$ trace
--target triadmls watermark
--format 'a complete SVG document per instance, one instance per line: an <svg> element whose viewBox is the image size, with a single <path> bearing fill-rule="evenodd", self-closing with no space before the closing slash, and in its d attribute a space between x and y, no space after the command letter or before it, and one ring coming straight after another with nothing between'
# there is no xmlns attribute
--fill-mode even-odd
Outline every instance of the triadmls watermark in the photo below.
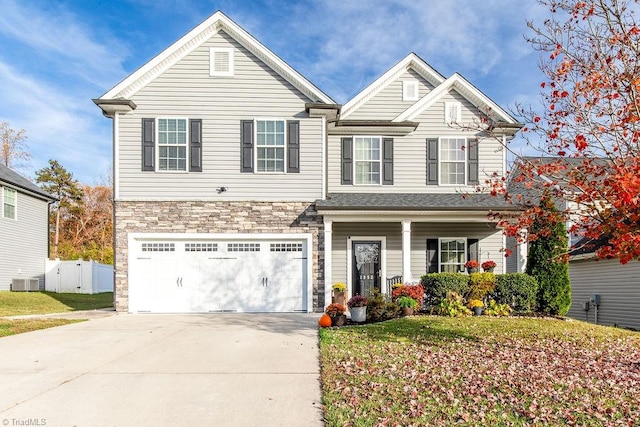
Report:
<svg viewBox="0 0 640 427"><path fill-rule="evenodd" d="M6 418L2 420L2 426L47 426L47 418Z"/></svg>

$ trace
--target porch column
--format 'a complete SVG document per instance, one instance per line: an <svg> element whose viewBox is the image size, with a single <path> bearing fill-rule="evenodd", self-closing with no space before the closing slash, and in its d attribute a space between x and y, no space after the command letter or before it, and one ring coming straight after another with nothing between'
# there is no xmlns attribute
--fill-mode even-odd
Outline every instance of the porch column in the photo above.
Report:
<svg viewBox="0 0 640 427"><path fill-rule="evenodd" d="M332 220L325 217L324 220L324 306L317 307L322 310L331 302L332 282Z"/></svg>
<svg viewBox="0 0 640 427"><path fill-rule="evenodd" d="M528 231L525 227L519 232L523 241L522 243L518 243L517 252L517 271L522 273L526 271L526 267L528 256L528 244L526 239Z"/></svg>
<svg viewBox="0 0 640 427"><path fill-rule="evenodd" d="M413 279L411 271L411 220L402 220L402 265L403 283L412 283Z"/></svg>

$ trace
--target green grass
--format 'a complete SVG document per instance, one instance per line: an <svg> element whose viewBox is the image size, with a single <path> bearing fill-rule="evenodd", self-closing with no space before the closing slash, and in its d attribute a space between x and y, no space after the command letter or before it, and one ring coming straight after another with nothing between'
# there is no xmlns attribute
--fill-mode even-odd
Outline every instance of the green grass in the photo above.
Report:
<svg viewBox="0 0 640 427"><path fill-rule="evenodd" d="M113 293L87 294L64 293L42 292L0 292L0 317L7 316L38 314L59 313L81 310L89 310L101 308L113 307Z"/></svg>
<svg viewBox="0 0 640 427"><path fill-rule="evenodd" d="M417 316L370 325L320 330L320 343L323 401L327 426L423 425L438 426L458 425L467 426L483 425L500 426L551 425L640 425L640 333L579 322L537 318L496 318L486 317L449 318L434 316Z"/></svg>
<svg viewBox="0 0 640 427"><path fill-rule="evenodd" d="M28 332L41 329L49 328L82 321L83 320L55 319L32 319L10 320L4 320L0 319L0 337L3 337Z"/></svg>

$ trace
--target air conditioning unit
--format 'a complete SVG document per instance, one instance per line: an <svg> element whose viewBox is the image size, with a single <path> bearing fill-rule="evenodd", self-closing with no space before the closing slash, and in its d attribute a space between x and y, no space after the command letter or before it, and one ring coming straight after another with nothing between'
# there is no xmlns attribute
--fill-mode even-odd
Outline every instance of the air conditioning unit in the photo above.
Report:
<svg viewBox="0 0 640 427"><path fill-rule="evenodd" d="M40 289L39 282L39 278L13 278L12 281L11 291L17 291L15 292L24 291L39 291Z"/></svg>

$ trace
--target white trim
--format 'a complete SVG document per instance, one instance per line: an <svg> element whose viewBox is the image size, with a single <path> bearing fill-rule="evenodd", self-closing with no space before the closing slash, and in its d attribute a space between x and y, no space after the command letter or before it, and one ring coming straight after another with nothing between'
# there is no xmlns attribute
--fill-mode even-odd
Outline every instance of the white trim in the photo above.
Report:
<svg viewBox="0 0 640 427"><path fill-rule="evenodd" d="M217 48L211 47L209 51L210 55L209 54L210 68L209 75L215 77L234 76L234 48ZM225 51L228 55L228 71L223 72L215 70L215 58L218 53L224 53Z"/></svg>
<svg viewBox="0 0 640 427"><path fill-rule="evenodd" d="M259 174L277 174L279 175L287 173L288 147L287 139L288 133L287 124L287 120L283 118L264 117L254 118L254 136L253 134L254 142L253 146L254 154L254 173ZM283 148L284 151L283 166L283 171L258 171L258 144L257 140L258 130L257 121L269 121L276 122L280 121L284 123L284 144L281 146L276 145L270 146L263 145L260 147Z"/></svg>
<svg viewBox="0 0 640 427"><path fill-rule="evenodd" d="M345 119L365 103L389 85L410 68L417 72L417 73L435 86L437 86L443 82L444 78L430 66L414 53L410 53L398 63L377 79L370 84L353 98L343 105L341 112L341 118Z"/></svg>
<svg viewBox="0 0 640 427"><path fill-rule="evenodd" d="M119 118L121 113L115 112L113 118L113 133L112 137L113 141L113 173L112 182L113 180L114 201L118 201L120 196L119 189L120 189L119 182L119 173L120 169L119 164L119 156L120 150L119 144L120 126L120 122Z"/></svg>
<svg viewBox="0 0 640 427"><path fill-rule="evenodd" d="M18 203L18 196L19 192L15 189L7 186L1 186L0 189L1 189L2 197L0 200L0 207L2 208L1 217L9 220L18 221L18 211L17 207ZM14 207L14 217L9 217L5 216L4 212L5 198L5 191L12 191L14 195L14 205L7 204Z"/></svg>
<svg viewBox="0 0 640 427"><path fill-rule="evenodd" d="M383 137L380 135L353 135L353 148L352 156L353 160L353 174L352 178L353 186L369 187L374 186L381 186L383 179L383 160L384 154ZM356 183L356 171L357 169L356 164L358 160L356 160L356 138L370 138L368 139L379 138L379 151L380 157L378 161L379 165L379 183ZM374 163L375 161L360 160L362 162Z"/></svg>
<svg viewBox="0 0 640 427"><path fill-rule="evenodd" d="M328 179L327 172L327 149L328 145L327 140L327 127L326 123L327 119L325 115L321 120L321 132L322 144L321 142L322 156L321 172L322 174L321 193L321 197L323 200L326 199L327 191L327 183Z"/></svg>
<svg viewBox="0 0 640 427"><path fill-rule="evenodd" d="M507 123L517 124L517 121L497 104L457 73L453 74L438 86L391 121L395 122L412 121L420 114L431 106L449 92L449 90L454 89L468 100L475 104L482 104L488 108L502 120Z"/></svg>
<svg viewBox="0 0 640 427"><path fill-rule="evenodd" d="M184 240L231 240L235 241L242 240L262 241L271 240L277 241L288 240L302 241L306 246L306 251L307 257L304 290L304 294L306 294L306 312L313 312L313 260L315 256L313 248L313 235L310 233L197 233L143 233L137 232L128 234L128 269L127 274L129 274L129 270L135 262L136 258L142 255L140 247L135 241L148 240L169 240L173 241Z"/></svg>
<svg viewBox="0 0 640 427"><path fill-rule="evenodd" d="M445 136L439 136L438 139L438 186L447 187L453 187L466 186L468 182L468 153L467 144L468 138L463 136L449 135ZM442 184L442 167L441 165L443 161L442 154L442 139L460 139L464 140L464 144L465 150L461 150L464 152L464 183L460 184L459 183L447 184ZM444 161L447 163L461 163L461 161Z"/></svg>
<svg viewBox="0 0 640 427"><path fill-rule="evenodd" d="M411 232L412 224L410 220L402 220L402 265L403 283L413 283L413 278L411 270Z"/></svg>
<svg viewBox="0 0 640 427"><path fill-rule="evenodd" d="M163 173L180 174L189 173L190 145L190 120L188 117L180 116L160 116L155 118L155 173ZM159 120L185 120L186 124L185 131L185 146L186 150L185 165L185 170L164 170L160 169L159 158L160 158L159 125ZM171 147L173 146L180 147L180 144L163 144L163 146Z"/></svg>
<svg viewBox="0 0 640 427"><path fill-rule="evenodd" d="M402 83L402 101L417 101L419 98L419 86L418 81L414 80L403 80Z"/></svg>
<svg viewBox="0 0 640 427"><path fill-rule="evenodd" d="M202 45L213 35L222 30L250 51L313 101L318 100L322 102L331 104L335 103L329 96L325 94L308 80L267 48L251 35L221 12L217 11L203 22L104 94L100 99L115 99L119 97L129 98L153 80L194 50Z"/></svg>
<svg viewBox="0 0 640 427"><path fill-rule="evenodd" d="M331 299L332 285L332 237L332 220L330 219L324 218L324 293L324 302L325 308L330 303Z"/></svg>
<svg viewBox="0 0 640 427"><path fill-rule="evenodd" d="M386 236L347 236L347 295L351 295L353 288L352 278L353 274L352 270L353 266L352 257L352 245L353 241L381 241L380 279L381 294L386 294Z"/></svg>

